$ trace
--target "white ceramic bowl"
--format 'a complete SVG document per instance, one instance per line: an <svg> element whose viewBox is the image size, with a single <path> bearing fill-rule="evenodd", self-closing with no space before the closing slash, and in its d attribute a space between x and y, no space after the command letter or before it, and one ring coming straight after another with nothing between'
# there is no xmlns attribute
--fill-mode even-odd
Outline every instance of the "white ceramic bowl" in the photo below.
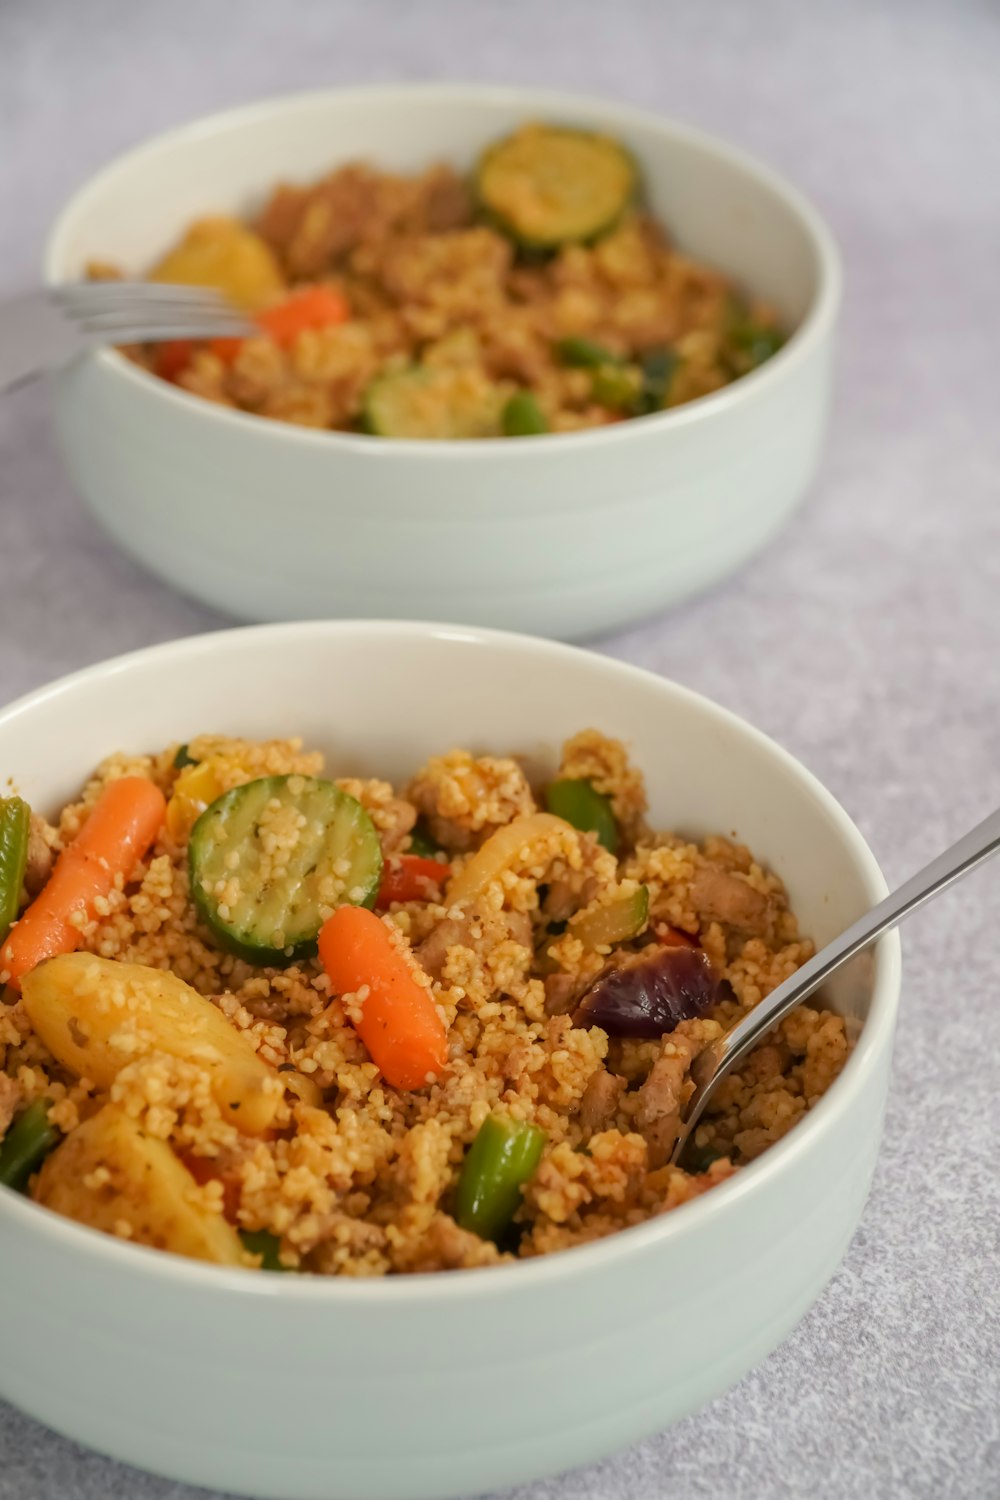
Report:
<svg viewBox="0 0 1000 1500"><path fill-rule="evenodd" d="M693 1410L727 1388L787 1335L836 1270L865 1202L880 1133L900 975L898 936L888 936L869 961L831 987L833 1001L861 1028L857 1046L839 1080L792 1134L730 1181L669 1215L595 1244L513 1267L365 1282L226 1271L121 1243L58 1217L1 1187L0 1394L58 1430L116 1457L184 1481L285 1500L427 1500L482 1493L595 1459ZM116 747L152 749L208 729L254 736L297 733L326 750L336 770L405 778L423 757L456 744L551 758L563 736L590 724L625 738L646 774L655 822L697 834L732 830L784 877L806 930L825 942L887 889L864 839L832 797L788 754L741 721L686 689L608 659L539 640L444 626L346 622L263 627L179 641L89 669L28 697L0 714L0 777L12 776L33 802L52 811L75 792L90 767Z"/></svg>
<svg viewBox="0 0 1000 1500"><path fill-rule="evenodd" d="M832 239L811 206L768 169L708 136L646 114L577 96L491 87L408 86L304 95L233 111L157 138L104 169L74 196L53 230L45 262L48 280L78 279L90 258L110 259L141 275L192 218L211 212L248 210L281 178L307 180L359 154L405 172L442 158L468 167L482 146L528 118L582 122L625 139L641 163L650 199L682 247L773 303L794 333L786 347L759 371L707 398L664 414L591 432L529 441L410 442L310 431L219 408L149 375L110 350L83 360L56 381L57 428L70 474L100 520L128 552L184 592L241 619L359 616L453 618L575 639L612 629L717 581L761 547L788 517L814 474L825 422L840 274Z"/></svg>

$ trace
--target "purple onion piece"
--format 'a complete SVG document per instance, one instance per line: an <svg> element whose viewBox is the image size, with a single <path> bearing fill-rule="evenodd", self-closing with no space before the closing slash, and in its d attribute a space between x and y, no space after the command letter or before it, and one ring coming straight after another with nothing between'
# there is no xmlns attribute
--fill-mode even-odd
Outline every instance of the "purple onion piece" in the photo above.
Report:
<svg viewBox="0 0 1000 1500"><path fill-rule="evenodd" d="M712 1008L718 989L718 980L704 951L682 947L665 947L651 955L620 964L605 972L582 998L574 1014L574 1024L578 1026L599 1026L613 1037L656 1038L670 1032L683 1020L704 1016Z"/></svg>

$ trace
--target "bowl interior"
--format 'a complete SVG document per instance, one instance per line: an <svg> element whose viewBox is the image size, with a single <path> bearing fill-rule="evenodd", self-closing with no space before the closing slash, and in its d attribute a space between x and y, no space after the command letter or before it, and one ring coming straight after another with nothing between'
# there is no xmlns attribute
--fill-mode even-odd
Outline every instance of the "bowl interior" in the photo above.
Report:
<svg viewBox="0 0 1000 1500"><path fill-rule="evenodd" d="M722 270L741 286L774 304L788 326L798 326L817 294L821 276L823 234L806 205L767 170L710 138L648 115L579 97L526 90L417 86L304 95L235 111L165 135L119 159L89 182L72 200L55 229L45 269L52 280L77 279L92 258L115 261L130 275L141 276L192 219L212 213L252 213L279 180L308 182L348 160L363 158L388 169L412 173L439 159L468 170L483 147L526 120L545 118L613 133L630 147L641 164L649 203L685 252Z"/></svg>
<svg viewBox="0 0 1000 1500"><path fill-rule="evenodd" d="M457 746L524 756L531 771L554 770L561 740L585 726L624 739L647 781L652 819L657 826L700 837L715 831L744 841L785 879L804 932L824 943L885 893L884 880L860 835L830 795L792 758L746 724L683 688L603 657L535 639L449 627L354 621L265 627L198 637L137 653L56 684L0 714L0 773L39 808L55 813L102 758L118 749L153 751L209 730L263 738L296 735L326 752L332 774L381 775L403 784L426 756ZM829 996L842 1012L859 1023L868 1015L878 957L842 975Z"/></svg>

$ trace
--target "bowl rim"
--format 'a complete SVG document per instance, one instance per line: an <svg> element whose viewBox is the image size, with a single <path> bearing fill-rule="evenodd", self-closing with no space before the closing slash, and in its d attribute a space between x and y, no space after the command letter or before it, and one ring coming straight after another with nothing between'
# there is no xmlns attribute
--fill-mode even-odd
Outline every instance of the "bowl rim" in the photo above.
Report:
<svg viewBox="0 0 1000 1500"><path fill-rule="evenodd" d="M601 1239L535 1258L461 1274L408 1273L369 1279L314 1276L262 1276L246 1269L222 1267L127 1243L51 1212L8 1188L0 1187L0 1216L60 1248L128 1273L147 1274L200 1292L213 1291L229 1296L275 1296L340 1303L433 1297L461 1301L469 1297L500 1296L613 1267L632 1252L698 1233L723 1211L781 1174L786 1166L807 1152L819 1133L833 1127L877 1067L881 1050L891 1043L901 986L901 944L895 929L876 943L871 1009L845 1067L827 1092L794 1128L759 1157L705 1194L664 1214ZM575 646L518 633L443 623L381 620L297 621L242 627L184 637L126 653L86 667L32 691L0 710L0 743L6 726L56 698L137 669L153 668L166 659L242 652L262 643L368 638L366 644L400 639L458 640L489 651L511 649L571 665L584 656L597 678L626 678L641 689L685 700L715 722L741 733L808 790L836 827L876 901L889 892L885 879L864 837L832 793L788 751L738 715L692 689L646 669Z"/></svg>
<svg viewBox="0 0 1000 1500"><path fill-rule="evenodd" d="M370 100L399 108L439 99L468 104L497 103L555 115L561 112L589 117L597 127L631 127L676 139L715 155L782 200L806 235L816 261L817 287L806 313L781 349L766 363L719 390L669 410L578 432L546 433L544 451L563 452L581 444L586 449L636 440L636 429L654 439L656 434L700 424L730 409L802 365L834 324L842 299L843 263L831 230L809 199L779 173L754 155L701 128L623 103L573 91L465 82L361 85L357 87L303 90L229 108L162 131L113 158L80 185L62 207L47 236L43 256L44 282L57 285L75 220L86 215L89 198L119 173L141 167L144 160L220 132L323 104L347 109ZM452 463L476 461L479 454L494 460L500 451L516 462L537 451L535 445L502 437L474 439L395 439L388 446L365 434L302 427L211 402L147 371L109 346L83 357L109 376L174 405L177 412L242 431L248 426L286 442L329 445L331 452L375 453L389 451L413 463L440 458Z"/></svg>

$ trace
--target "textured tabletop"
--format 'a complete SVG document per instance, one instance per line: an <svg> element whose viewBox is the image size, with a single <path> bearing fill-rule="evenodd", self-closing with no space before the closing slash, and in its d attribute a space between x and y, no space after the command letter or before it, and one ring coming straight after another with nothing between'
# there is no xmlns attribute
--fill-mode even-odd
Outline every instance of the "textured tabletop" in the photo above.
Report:
<svg viewBox="0 0 1000 1500"><path fill-rule="evenodd" d="M0 296L37 277L41 240L64 194L108 158L160 128L235 102L320 84L448 77L545 84L599 92L681 117L728 136L771 160L820 203L845 250L848 289L834 424L821 479L795 522L751 569L688 607L597 645L599 649L679 679L743 714L804 759L855 817L894 882L1000 802L1000 20L993 1L845 0L835 6L791 0L595 0L353 0L244 0L236 6L181 0L155 7L118 0L0 0ZM905 987L884 1147L867 1211L839 1275L790 1339L730 1394L667 1433L589 1469L516 1492L517 1500L632 1500L919 1497L970 1500L1000 1495L1000 1356L998 1132L1000 1112L1000 866L982 873L914 920L905 935ZM0 404L0 703L67 671L129 648L219 626L219 617L174 595L117 554L71 493L50 439L44 391L28 388ZM0 1500L187 1500L196 1492L108 1463L0 1406Z"/></svg>

